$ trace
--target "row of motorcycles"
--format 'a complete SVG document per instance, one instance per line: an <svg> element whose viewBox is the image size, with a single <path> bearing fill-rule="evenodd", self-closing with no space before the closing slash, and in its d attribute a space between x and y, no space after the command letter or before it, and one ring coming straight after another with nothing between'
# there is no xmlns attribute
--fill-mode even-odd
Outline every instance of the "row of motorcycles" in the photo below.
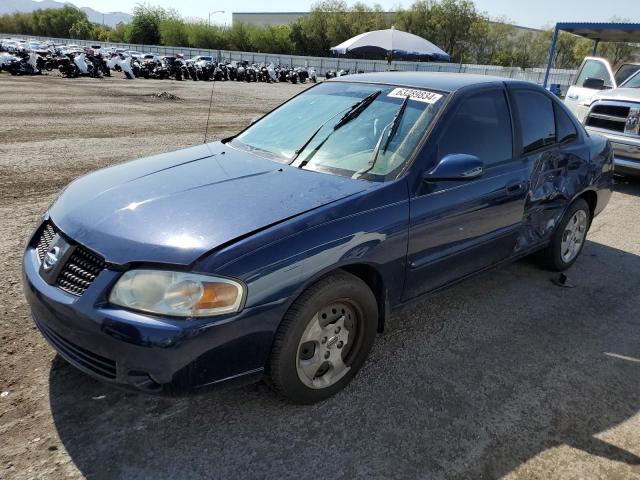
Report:
<svg viewBox="0 0 640 480"><path fill-rule="evenodd" d="M314 68L307 68L268 64L252 64L248 62L226 61L219 62L208 56L201 56L186 60L181 54L160 57L152 54L132 56L124 52L103 51L97 47L67 49L51 48L47 50L25 50L9 54L0 54L0 69L8 72L13 75L36 75L57 69L63 76L73 78L81 76L92 77L110 76L112 71L121 72L128 79L143 78L207 81L235 81L272 83L277 82L304 83L308 81L317 82L317 76Z"/></svg>
<svg viewBox="0 0 640 480"><path fill-rule="evenodd" d="M41 74L45 71L50 72L56 68L63 76L69 77L89 76L91 77L110 76L109 60L102 53L89 49L70 51L55 50L29 51L22 51L11 54L0 55L0 69L14 75L36 75Z"/></svg>
<svg viewBox="0 0 640 480"><path fill-rule="evenodd" d="M317 76L314 68L290 67L282 66L249 64L248 62L218 62L209 57L197 57L193 59L185 60L182 55L170 56L145 58L141 60L137 59L132 62L134 74L146 78L155 78L159 79L172 78L179 81L183 80L204 81L230 81L263 82L267 83L278 82L304 83L308 80L317 83Z"/></svg>

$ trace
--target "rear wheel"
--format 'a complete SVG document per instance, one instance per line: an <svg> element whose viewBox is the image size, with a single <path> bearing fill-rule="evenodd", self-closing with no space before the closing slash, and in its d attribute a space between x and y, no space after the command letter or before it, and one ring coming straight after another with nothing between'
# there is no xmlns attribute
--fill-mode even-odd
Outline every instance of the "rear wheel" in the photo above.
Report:
<svg viewBox="0 0 640 480"><path fill-rule="evenodd" d="M540 252L539 258L545 267L553 271L563 271L567 269L575 262L582 250L586 239L586 235L591 223L591 212L589 206L585 200L580 198L573 202L565 214L553 235L550 243L545 249Z"/></svg>
<svg viewBox="0 0 640 480"><path fill-rule="evenodd" d="M303 293L290 308L277 331L268 368L268 375L271 384L276 391L294 403L311 404L327 398L341 390L355 375L364 363L373 344L377 330L378 312L376 298L366 284L358 278L346 272L338 272L321 280Z"/></svg>

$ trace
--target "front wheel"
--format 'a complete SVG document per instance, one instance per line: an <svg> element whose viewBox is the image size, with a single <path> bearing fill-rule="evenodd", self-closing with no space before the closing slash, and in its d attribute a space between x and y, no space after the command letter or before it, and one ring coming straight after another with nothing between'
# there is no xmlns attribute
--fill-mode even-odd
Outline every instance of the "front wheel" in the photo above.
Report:
<svg viewBox="0 0 640 480"><path fill-rule="evenodd" d="M543 250L539 253L539 258L544 266L550 270L555 271L563 271L567 269L576 261L584 246L586 235L591 223L591 212L588 204L584 199L580 198L571 204L551 238L550 244Z"/></svg>
<svg viewBox="0 0 640 480"><path fill-rule="evenodd" d="M378 318L377 300L369 288L361 279L346 272L340 271L322 279L304 292L291 306L277 331L268 367L268 379L275 390L293 403L310 404L326 399L341 390L355 375L364 363L373 344L377 330Z"/></svg>

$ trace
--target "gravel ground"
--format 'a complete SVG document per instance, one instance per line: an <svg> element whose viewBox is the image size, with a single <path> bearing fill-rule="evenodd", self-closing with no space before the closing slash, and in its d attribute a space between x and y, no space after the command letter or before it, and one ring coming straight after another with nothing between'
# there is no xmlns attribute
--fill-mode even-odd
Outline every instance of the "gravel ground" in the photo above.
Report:
<svg viewBox="0 0 640 480"><path fill-rule="evenodd" d="M4 273L0 281L0 479L56 478L407 478L640 479L640 182L621 181L606 211L594 221L585 250L567 276L575 289L555 287L550 275L526 260L466 281L394 316L376 343L369 362L343 393L316 406L304 407L285 404L261 384L181 399L158 398L125 393L94 381L58 359L32 325L21 289L20 262L24 243L41 214L61 188L80 174L128 159L184 147L202 141L211 84L191 82L16 78L0 73L0 265ZM210 138L222 138L305 87L301 86L217 83ZM180 98L174 100L153 96L165 91Z"/></svg>

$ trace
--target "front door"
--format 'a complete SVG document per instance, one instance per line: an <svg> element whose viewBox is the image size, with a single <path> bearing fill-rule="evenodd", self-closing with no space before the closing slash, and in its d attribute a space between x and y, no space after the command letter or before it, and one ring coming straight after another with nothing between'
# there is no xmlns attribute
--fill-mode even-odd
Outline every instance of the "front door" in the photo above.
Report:
<svg viewBox="0 0 640 480"><path fill-rule="evenodd" d="M513 157L513 131L510 112L504 89L494 87L463 98L454 109L436 140L435 158L424 158L425 168L436 163L447 155L457 153L474 155L484 162L484 174L477 178L465 180L450 180L420 183L412 194L410 206L410 223L407 268L404 299L408 300L505 259L513 253L522 221L530 168L527 163Z"/></svg>
<svg viewBox="0 0 640 480"><path fill-rule="evenodd" d="M565 99L565 103L570 110L575 114L578 120L582 122L587 110L586 104L599 90L583 86L588 79L595 79L604 81L604 89L616 88L616 82L611 67L607 60L595 57L587 57L583 62L574 83L569 88Z"/></svg>

